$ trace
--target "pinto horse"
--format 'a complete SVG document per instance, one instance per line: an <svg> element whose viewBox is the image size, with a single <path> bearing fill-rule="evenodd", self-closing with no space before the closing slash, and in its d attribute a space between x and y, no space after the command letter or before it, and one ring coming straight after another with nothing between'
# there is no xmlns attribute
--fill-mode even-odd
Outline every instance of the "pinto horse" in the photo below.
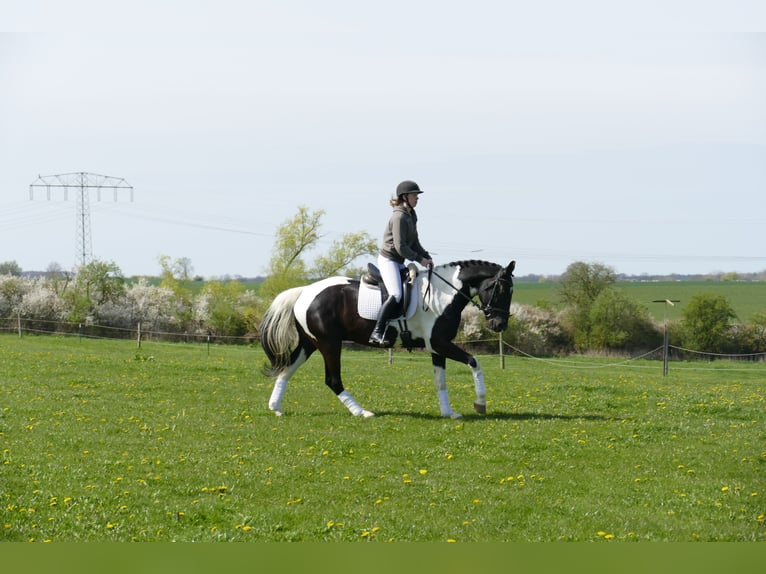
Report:
<svg viewBox="0 0 766 574"><path fill-rule="evenodd" d="M341 377L341 351L344 340L366 345L376 321L361 316L359 310L360 282L346 277L332 277L308 285L287 290L277 296L265 314L260 329L262 346L271 364L266 373L277 378L268 405L277 416L282 416L281 405L290 377L317 349L323 355L325 366L325 383L354 416L373 417L373 412L363 409L343 385ZM463 309L470 303L479 307L486 317L488 328L495 332L504 331L508 325L513 288L514 260L506 267L493 263L472 260L449 263L418 274L412 283L412 296L417 304L414 313L403 322L394 320L388 328L387 340L392 343L399 335L395 325L405 325L409 333L407 347L425 348L431 353L435 385L442 416L456 419L462 416L451 409L446 384L446 358L465 364L471 368L475 389L474 409L480 413L486 413L486 389L483 374L478 360L452 342L457 333ZM473 301L477 296L481 304Z"/></svg>

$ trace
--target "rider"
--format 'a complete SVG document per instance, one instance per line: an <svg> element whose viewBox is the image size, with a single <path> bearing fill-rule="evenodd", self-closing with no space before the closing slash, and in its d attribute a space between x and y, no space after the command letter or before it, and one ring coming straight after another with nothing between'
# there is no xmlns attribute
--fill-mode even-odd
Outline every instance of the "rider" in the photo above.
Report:
<svg viewBox="0 0 766 574"><path fill-rule="evenodd" d="M400 183L396 189L396 198L392 198L390 203L393 208L393 213L384 231L383 240L378 258L378 266L389 296L380 309L376 325L369 339L370 344L385 345L385 333L389 321L397 316L401 311L399 307L403 294L402 277L401 273L405 260L411 260L429 268L434 265L430 255L420 244L417 228L417 215L415 211L421 191L417 183L407 180Z"/></svg>

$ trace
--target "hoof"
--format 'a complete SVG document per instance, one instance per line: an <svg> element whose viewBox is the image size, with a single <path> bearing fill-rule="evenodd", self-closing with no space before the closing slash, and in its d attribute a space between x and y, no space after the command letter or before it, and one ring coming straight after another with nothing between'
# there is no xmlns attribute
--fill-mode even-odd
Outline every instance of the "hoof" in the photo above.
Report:
<svg viewBox="0 0 766 574"><path fill-rule="evenodd" d="M442 415L446 418L451 418L449 419L455 420L462 419L463 415L459 413L453 412L447 415Z"/></svg>
<svg viewBox="0 0 766 574"><path fill-rule="evenodd" d="M282 415L284 414L282 411L278 410L272 409L272 412L278 417L284 416Z"/></svg>
<svg viewBox="0 0 766 574"><path fill-rule="evenodd" d="M363 410L361 414L362 417L365 418L369 418L377 416L374 414L376 413L367 410Z"/></svg>
<svg viewBox="0 0 766 574"><path fill-rule="evenodd" d="M486 414L486 404L477 403L475 402L474 404L474 408L477 413L482 414Z"/></svg>

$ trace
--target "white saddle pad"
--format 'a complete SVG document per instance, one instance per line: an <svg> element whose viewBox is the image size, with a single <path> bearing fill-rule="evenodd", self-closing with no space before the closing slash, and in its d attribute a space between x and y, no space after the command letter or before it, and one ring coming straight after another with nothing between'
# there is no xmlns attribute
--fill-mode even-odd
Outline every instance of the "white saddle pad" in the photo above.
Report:
<svg viewBox="0 0 766 574"><path fill-rule="evenodd" d="M381 294L379 289L372 288L363 281L360 281L358 300L358 313L361 318L372 320L376 320L380 309L382 305L381 300ZM413 296L410 301L407 310L403 317L408 320L413 316L417 307L417 293L413 293Z"/></svg>

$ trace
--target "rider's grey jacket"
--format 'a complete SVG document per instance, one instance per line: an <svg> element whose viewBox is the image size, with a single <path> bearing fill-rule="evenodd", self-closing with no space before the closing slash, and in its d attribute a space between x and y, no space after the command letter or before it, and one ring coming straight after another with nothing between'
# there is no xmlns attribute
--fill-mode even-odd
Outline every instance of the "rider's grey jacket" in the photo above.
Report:
<svg viewBox="0 0 766 574"><path fill-rule="evenodd" d="M380 251L382 255L401 264L406 260L419 261L424 258L431 259L430 255L420 243L417 228L417 216L414 210L401 205L394 207L392 215L384 231L383 240Z"/></svg>

